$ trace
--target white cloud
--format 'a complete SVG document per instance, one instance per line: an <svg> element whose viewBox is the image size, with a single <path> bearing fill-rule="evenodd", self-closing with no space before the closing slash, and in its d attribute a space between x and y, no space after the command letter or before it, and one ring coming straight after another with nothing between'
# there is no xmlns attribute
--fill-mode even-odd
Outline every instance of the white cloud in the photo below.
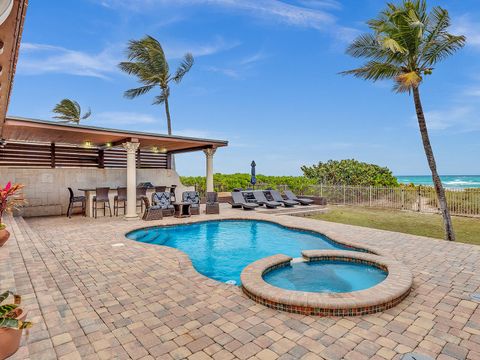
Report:
<svg viewBox="0 0 480 360"><path fill-rule="evenodd" d="M208 43L200 44L198 42L194 43L190 43L184 42L178 40L165 42L164 48L167 58L172 59L177 59L181 58L188 52L192 53L194 57L199 57L213 55L220 52L227 51L236 47L240 45L240 42L236 41L227 41L221 37L217 37L212 41Z"/></svg>
<svg viewBox="0 0 480 360"><path fill-rule="evenodd" d="M467 39L466 42L467 46L471 46L480 49L480 20L474 20L468 15L463 15L453 20L452 29L452 33L456 35L465 35Z"/></svg>
<svg viewBox="0 0 480 360"><path fill-rule="evenodd" d="M457 105L450 108L439 110L433 110L425 112L425 116L428 128L432 130L436 130L440 131L445 130L454 130L457 132L471 132L480 130L480 120L476 114L478 113L473 107L466 105ZM416 115L412 118L417 121Z"/></svg>
<svg viewBox="0 0 480 360"><path fill-rule="evenodd" d="M206 69L206 70L211 72L218 73L222 74L228 77L235 78L239 78L240 76L239 72L237 70L230 68L226 68L213 66L209 66L204 68Z"/></svg>
<svg viewBox="0 0 480 360"><path fill-rule="evenodd" d="M263 51L259 51L257 52L244 58L240 61L240 65L250 65L254 63L258 62L268 57L267 56Z"/></svg>
<svg viewBox="0 0 480 360"><path fill-rule="evenodd" d="M93 122L97 123L101 125L111 125L115 126L124 125L152 124L162 120L155 117L149 114L134 112L108 111L105 112L101 112L97 114L93 113L91 119L92 117Z"/></svg>
<svg viewBox="0 0 480 360"><path fill-rule="evenodd" d="M165 0L95 0L105 7L114 8L125 8L131 11L151 11L151 8L156 5L170 6L194 6L205 5L221 7L229 10L242 12L254 17L271 20L290 25L314 29L329 33L341 40L349 40L354 36L358 34L357 30L339 25L336 18L325 9L339 9L340 3L334 0L304 0L299 2L299 5L294 5L278 0Z"/></svg>
<svg viewBox="0 0 480 360"><path fill-rule="evenodd" d="M114 53L113 48L107 48L98 53L94 54L89 53L46 44L26 43L21 43L21 51L25 54L19 58L18 73L24 75L35 75L49 73L59 73L83 76L87 76L107 79L109 74L115 71L119 59Z"/></svg>

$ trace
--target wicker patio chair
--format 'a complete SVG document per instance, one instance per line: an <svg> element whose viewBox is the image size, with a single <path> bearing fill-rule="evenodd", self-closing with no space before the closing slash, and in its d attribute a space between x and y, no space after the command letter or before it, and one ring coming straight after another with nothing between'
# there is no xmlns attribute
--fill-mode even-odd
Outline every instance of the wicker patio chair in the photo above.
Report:
<svg viewBox="0 0 480 360"><path fill-rule="evenodd" d="M103 204L103 214L105 217L106 213L106 205L108 205L109 210L110 214L110 218L112 215L111 208L109 198L109 192L110 188L108 187L97 187L96 190L96 194L93 198L93 209L94 217L97 218L97 214L98 206L96 205L104 203Z"/></svg>
<svg viewBox="0 0 480 360"><path fill-rule="evenodd" d="M68 187L69 195L69 203L67 211L67 217L71 219L71 214L74 207L80 207L82 208L82 212L83 216L86 216L86 196L75 196L73 191L72 188ZM80 206L76 206L75 203L81 203L81 205Z"/></svg>
<svg viewBox="0 0 480 360"><path fill-rule="evenodd" d="M173 216L175 211L170 198L170 193L168 192L156 192L152 194L152 205L157 206L157 205L161 207L162 208L163 216Z"/></svg>
<svg viewBox="0 0 480 360"><path fill-rule="evenodd" d="M217 192L207 192L206 197L206 214L219 214L220 212Z"/></svg>
<svg viewBox="0 0 480 360"><path fill-rule="evenodd" d="M190 209L190 213L193 215L199 215L200 213L200 202L199 193L195 191L187 191L182 193L182 202L186 202L191 204Z"/></svg>
<svg viewBox="0 0 480 360"><path fill-rule="evenodd" d="M119 214L119 208L123 208L123 212L125 215L127 196L127 188L123 187L118 187L117 190L117 195L114 196L114 213L117 217ZM119 206L121 202L123 206Z"/></svg>
<svg viewBox="0 0 480 360"><path fill-rule="evenodd" d="M155 192L165 192L167 187L165 186L155 186Z"/></svg>
<svg viewBox="0 0 480 360"><path fill-rule="evenodd" d="M159 220L163 219L163 210L160 205L150 205L150 203L147 197L143 197L142 200L144 204L145 208L145 210L142 217L142 220L148 221L155 220Z"/></svg>
<svg viewBox="0 0 480 360"><path fill-rule="evenodd" d="M136 199L137 203L136 207L138 208L140 205L141 211L142 213L143 211L143 207L144 205L143 198L146 197L147 188L145 187L137 187L136 190ZM140 204L138 204L138 201L140 201Z"/></svg>

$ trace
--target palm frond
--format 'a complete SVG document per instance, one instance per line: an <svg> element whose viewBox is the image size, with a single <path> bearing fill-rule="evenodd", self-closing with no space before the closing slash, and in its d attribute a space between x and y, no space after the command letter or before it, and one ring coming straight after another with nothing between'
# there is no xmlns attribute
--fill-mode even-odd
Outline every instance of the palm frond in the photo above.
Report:
<svg viewBox="0 0 480 360"><path fill-rule="evenodd" d="M153 104L156 105L163 104L168 98L169 94L169 90L168 88L164 90L163 90L161 94L155 97Z"/></svg>
<svg viewBox="0 0 480 360"><path fill-rule="evenodd" d="M130 89L126 91L125 90L124 96L127 98L132 99L136 97L140 96L150 91L154 86L155 85L148 85L137 88Z"/></svg>
<svg viewBox="0 0 480 360"><path fill-rule="evenodd" d="M53 117L55 118L73 122L79 122L81 114L81 109L79 104L75 101L68 99L63 99L54 107L53 112L59 115Z"/></svg>
<svg viewBox="0 0 480 360"><path fill-rule="evenodd" d="M422 80L422 78L416 71L412 71L410 72L401 74L397 76L395 80L396 82L394 86L394 90L399 93L404 92L410 92L414 87L418 87Z"/></svg>
<svg viewBox="0 0 480 360"><path fill-rule="evenodd" d="M83 115L81 119L84 120L91 116L92 113L90 108L88 108L87 112Z"/></svg>
<svg viewBox="0 0 480 360"><path fill-rule="evenodd" d="M341 72L342 75L351 75L368 80L376 81L388 79L394 79L402 73L402 69L396 65L390 63L374 61L370 61L363 66L359 68L347 71Z"/></svg>
<svg viewBox="0 0 480 360"><path fill-rule="evenodd" d="M440 61L453 54L464 46L466 42L466 36L457 36L449 34L445 34L442 39L439 39L433 44L424 50L424 54L422 55L423 65L430 66Z"/></svg>
<svg viewBox="0 0 480 360"><path fill-rule="evenodd" d="M177 83L178 83L182 80L184 76L192 67L194 63L194 59L192 54L191 53L187 53L184 57L183 61L182 62L178 68L175 74L172 79Z"/></svg>

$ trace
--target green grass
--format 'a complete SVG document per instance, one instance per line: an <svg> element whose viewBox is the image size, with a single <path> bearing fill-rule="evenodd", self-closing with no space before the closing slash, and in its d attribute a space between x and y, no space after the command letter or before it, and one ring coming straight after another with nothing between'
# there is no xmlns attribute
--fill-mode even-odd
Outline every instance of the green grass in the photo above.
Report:
<svg viewBox="0 0 480 360"><path fill-rule="evenodd" d="M342 206L330 206L328 213L311 216L315 219L379 229L443 239L443 225L441 216L436 214L425 214L413 212L380 209L376 209ZM480 245L480 219L476 218L453 217L453 222L457 240L459 242Z"/></svg>

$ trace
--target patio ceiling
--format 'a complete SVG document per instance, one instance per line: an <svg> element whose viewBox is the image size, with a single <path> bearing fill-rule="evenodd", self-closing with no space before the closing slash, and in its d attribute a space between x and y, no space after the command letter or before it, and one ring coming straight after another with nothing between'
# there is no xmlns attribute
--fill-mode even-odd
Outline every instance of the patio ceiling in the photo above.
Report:
<svg viewBox="0 0 480 360"><path fill-rule="evenodd" d="M37 142L47 143L70 144L81 146L97 147L100 148L108 146L118 146L123 143L129 141L139 142L142 149L157 149L162 152L175 153L194 151L209 148L214 148L223 147L228 145L228 141L178 136L106 128L62 123L57 122L17 117L7 116L3 128L1 137L7 141ZM132 123L136 120L132 118Z"/></svg>
<svg viewBox="0 0 480 360"><path fill-rule="evenodd" d="M18 53L28 0L2 0L0 7L0 134L1 134L8 107L15 70L18 57Z"/></svg>

